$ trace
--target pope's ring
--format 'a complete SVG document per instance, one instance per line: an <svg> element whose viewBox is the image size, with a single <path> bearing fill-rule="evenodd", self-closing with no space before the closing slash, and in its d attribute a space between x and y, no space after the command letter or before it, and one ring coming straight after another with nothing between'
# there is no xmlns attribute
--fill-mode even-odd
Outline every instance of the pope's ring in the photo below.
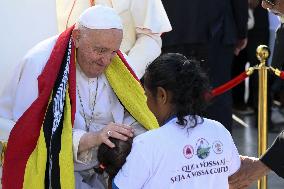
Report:
<svg viewBox="0 0 284 189"><path fill-rule="evenodd" d="M108 132L107 130L107 135L110 137L112 133L110 130Z"/></svg>

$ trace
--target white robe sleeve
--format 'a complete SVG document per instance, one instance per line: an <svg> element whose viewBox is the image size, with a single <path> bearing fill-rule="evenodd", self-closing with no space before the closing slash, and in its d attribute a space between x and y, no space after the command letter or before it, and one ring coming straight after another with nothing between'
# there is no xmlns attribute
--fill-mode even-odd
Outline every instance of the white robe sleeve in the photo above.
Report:
<svg viewBox="0 0 284 189"><path fill-rule="evenodd" d="M33 102L37 98L38 94L38 83L37 79L44 67L49 57L58 36L55 36L40 43L30 50L23 59L16 67L13 73L11 78L4 89L0 95L0 140L7 141L11 130L17 121Z"/></svg>
<svg viewBox="0 0 284 189"><path fill-rule="evenodd" d="M0 135L1 139L5 141L8 140L9 134L15 123L30 106L35 99L37 98L38 94L38 86L37 77L41 72L42 68L40 64L36 65L33 63L35 62L34 58L25 57L21 63L17 66L12 78L8 84L5 88L0 96Z"/></svg>
<svg viewBox="0 0 284 189"><path fill-rule="evenodd" d="M17 68L14 73L0 95L0 140L3 141L8 141L9 134L11 130L15 124L15 120L13 120L13 108L16 91L19 81L21 70L21 68Z"/></svg>
<svg viewBox="0 0 284 189"><path fill-rule="evenodd" d="M84 134L87 133L87 132L81 129L73 129L73 153L74 161L78 163L86 164L91 161L92 157L92 155L91 150L86 151L81 153L78 153L79 145L81 139Z"/></svg>
<svg viewBox="0 0 284 189"><path fill-rule="evenodd" d="M33 73L29 73L29 66L26 66L30 60L29 58L24 58L22 62L17 65L16 69L15 69L11 78L2 92L0 96L0 140L7 141L9 136L10 132L15 124L15 123L19 117L18 115L22 114L30 104L34 101L29 99L31 98L26 98L25 92L21 90L24 88L31 93L33 93L28 86L32 85L33 81L29 82L25 79L33 77ZM15 106L20 100L22 102L18 105L16 109ZM22 112L18 107L22 107ZM28 84L27 86L23 87L24 84ZM37 85L35 89L37 91Z"/></svg>
<svg viewBox="0 0 284 189"><path fill-rule="evenodd" d="M161 51L162 41L160 37L162 33L170 31L172 29L168 18L164 8L162 4L161 0L132 0L130 7L131 14L133 18L135 29L136 27L136 40L134 45L128 53L131 65L139 78L141 78L145 72L145 69L147 65L160 55Z"/></svg>
<svg viewBox="0 0 284 189"><path fill-rule="evenodd" d="M73 153L74 161L78 163L84 164L88 164L92 159L92 149L79 153L78 154L79 144L81 139L84 134L88 132L82 128L73 128L73 137L72 135L73 143ZM74 127L75 127L75 125L80 125L80 123L84 123L84 120L82 116L76 116L75 121L74 119Z"/></svg>
<svg viewBox="0 0 284 189"><path fill-rule="evenodd" d="M162 42L160 35L161 34L154 34L149 31L151 30L141 29L137 28L139 29L136 29L137 33L137 37L136 41L134 45L131 49L128 54L129 61L131 66L139 78L140 78L144 75L146 67L150 63L161 54L161 50Z"/></svg>
<svg viewBox="0 0 284 189"><path fill-rule="evenodd" d="M230 137L230 139L228 139L228 140L231 145L231 157L229 165L229 173L228 175L230 176L239 170L240 166L241 166L241 162L237 148L234 143L233 139L229 133Z"/></svg>
<svg viewBox="0 0 284 189"><path fill-rule="evenodd" d="M131 3L130 8L136 28L147 29L148 29L153 33L157 34L161 34L165 32L171 31L171 26L165 10L161 1L162 0L142 0L144 1L138 0L132 0Z"/></svg>

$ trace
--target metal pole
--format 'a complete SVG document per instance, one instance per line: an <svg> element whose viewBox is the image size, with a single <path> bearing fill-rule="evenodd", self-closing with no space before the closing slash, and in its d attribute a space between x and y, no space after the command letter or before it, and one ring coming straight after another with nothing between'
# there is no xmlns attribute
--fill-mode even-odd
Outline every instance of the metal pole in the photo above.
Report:
<svg viewBox="0 0 284 189"><path fill-rule="evenodd" d="M4 142L0 141L0 143L2 150L0 152L0 167L3 166L4 160L4 155L6 150L7 144L7 142Z"/></svg>
<svg viewBox="0 0 284 189"><path fill-rule="evenodd" d="M259 84L258 105L258 156L260 156L266 151L267 147L267 71L268 69L265 64L266 64L267 60L269 57L269 51L268 47L264 45L259 45L261 46L258 46L256 55L260 62L259 67L258 65L259 73ZM258 180L258 189L267 189L267 177L265 176Z"/></svg>

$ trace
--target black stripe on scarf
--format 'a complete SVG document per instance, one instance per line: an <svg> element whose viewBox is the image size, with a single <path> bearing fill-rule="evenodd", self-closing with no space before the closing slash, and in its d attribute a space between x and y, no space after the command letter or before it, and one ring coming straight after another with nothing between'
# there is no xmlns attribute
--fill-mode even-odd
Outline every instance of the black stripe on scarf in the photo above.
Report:
<svg viewBox="0 0 284 189"><path fill-rule="evenodd" d="M66 89L68 81L69 69L71 54L71 45L72 41L70 37L70 40L68 46L58 74L55 83L52 94L52 98L48 106L46 114L44 119L43 126L43 130L46 144L47 152L47 158L45 176L45 187L46 189L50 188L59 189L61 188L60 181L60 174L59 155L61 148L61 136L63 127L64 113Z"/></svg>

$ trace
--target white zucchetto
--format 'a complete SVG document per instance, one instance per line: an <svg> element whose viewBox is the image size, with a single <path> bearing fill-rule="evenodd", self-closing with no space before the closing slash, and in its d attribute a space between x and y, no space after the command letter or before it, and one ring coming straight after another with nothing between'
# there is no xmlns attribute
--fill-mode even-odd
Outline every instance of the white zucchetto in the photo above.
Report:
<svg viewBox="0 0 284 189"><path fill-rule="evenodd" d="M91 7L90 7L83 12L80 16L78 20L78 23L83 26L90 29L121 29L123 28L121 19L120 18L113 8L108 7L100 5L96 5Z"/></svg>

